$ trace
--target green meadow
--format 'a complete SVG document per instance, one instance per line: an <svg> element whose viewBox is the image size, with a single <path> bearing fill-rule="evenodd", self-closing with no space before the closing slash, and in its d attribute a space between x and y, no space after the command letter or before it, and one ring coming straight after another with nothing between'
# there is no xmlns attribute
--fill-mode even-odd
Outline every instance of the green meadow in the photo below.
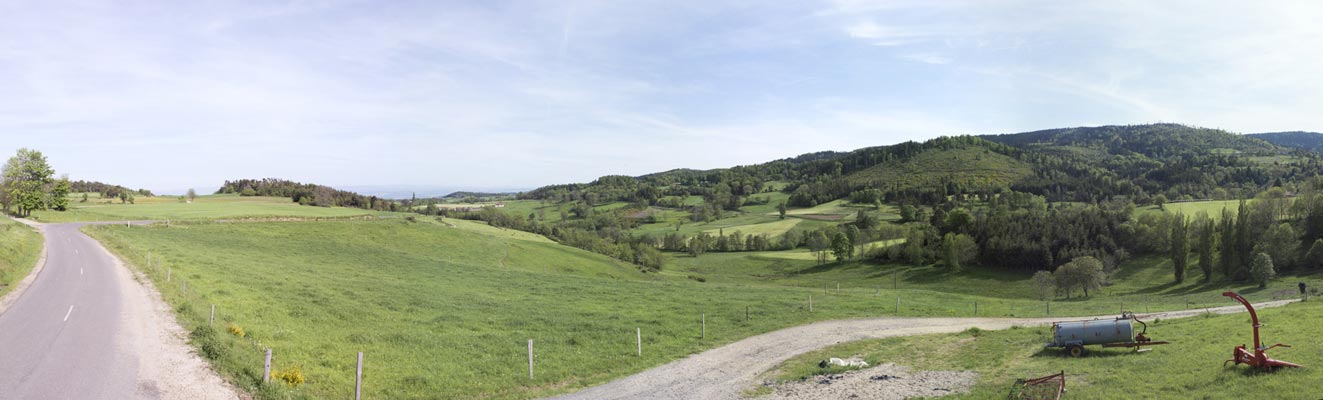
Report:
<svg viewBox="0 0 1323 400"><path fill-rule="evenodd" d="M901 337L852 342L805 353L783 363L768 375L773 382L805 379L824 372L816 363L825 358L859 356L871 364L892 363L920 370L971 370L980 373L972 392L948 397L975 399L1004 398L1017 378L1044 376L1064 371L1067 377L1065 398L1078 399L1152 398L1157 399L1312 398L1323 392L1323 375L1318 368L1323 362L1323 342L1317 338L1317 317L1323 313L1323 304L1312 301L1259 310L1264 344L1286 343L1295 347L1272 349L1268 356L1307 366L1301 369L1285 369L1270 373L1257 372L1244 365L1223 367L1223 361L1229 359L1235 346L1253 342L1248 314L1206 315L1181 319L1149 321L1149 337L1172 342L1143 353L1121 348L1107 349L1087 345L1087 353L1081 358L1069 358L1059 349L1045 349L1042 345L1051 341L1050 327L1015 328L1001 331L971 330L956 334ZM1238 306L1233 300L1225 299L1220 305ZM847 370L838 367L829 371L837 373Z"/></svg>
<svg viewBox="0 0 1323 400"><path fill-rule="evenodd" d="M764 253L711 253L696 257L675 255L660 274L644 274L628 263L553 243L539 236L453 219L422 218L307 222L185 223L147 227L111 225L84 228L153 282L193 334L193 341L227 378L261 398L318 398L346 396L353 387L354 355L366 352L365 391L372 398L531 398L575 391L749 336L819 320L885 316L935 317L984 316L1033 317L1052 315L1104 315L1126 309L1151 311L1225 305L1220 284L1165 285L1169 269L1159 259L1138 259L1124 265L1111 286L1089 298L1060 299L1049 304L1034 299L1026 275L978 268L953 275L938 268L849 262L818 265L815 261L778 258ZM273 348L277 372L297 366L308 380L298 387L261 383L262 349ZM1272 292L1295 284L1284 279L1265 290L1246 290L1255 301L1270 298ZM535 379L527 377L526 344L535 340ZM635 355L634 328L644 331L644 356ZM205 327L211 304L219 310L215 328ZM245 331L243 339L228 331L231 324ZM700 338L700 320L706 315L707 335ZM146 266L148 251L160 268Z"/></svg>
<svg viewBox="0 0 1323 400"><path fill-rule="evenodd" d="M43 243L43 237L33 229L23 224L7 218L0 218L0 298L11 291L14 285L28 275L33 268L40 254Z"/></svg>
<svg viewBox="0 0 1323 400"><path fill-rule="evenodd" d="M90 201L86 203L79 202L77 197L71 198L69 210L64 212L49 210L33 212L32 219L41 222L115 221L124 220L173 220L250 219L277 218L339 218L390 214L377 211L338 207L321 207L301 206L287 198L265 197L244 197L236 195L211 195L198 197L191 203L187 203L174 196L137 197L134 204L123 204L117 201Z"/></svg>

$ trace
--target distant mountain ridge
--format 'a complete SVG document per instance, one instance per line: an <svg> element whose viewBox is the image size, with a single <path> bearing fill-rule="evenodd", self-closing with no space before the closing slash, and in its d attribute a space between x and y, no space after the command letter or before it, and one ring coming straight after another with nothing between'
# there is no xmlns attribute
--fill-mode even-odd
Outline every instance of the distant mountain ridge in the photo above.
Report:
<svg viewBox="0 0 1323 400"><path fill-rule="evenodd" d="M523 198L564 201L583 200L592 203L619 201L655 203L663 197L701 195L713 202L734 206L745 198L770 190L769 182L790 195L789 203L794 206L808 206L842 198L863 190L877 190L885 200L929 204L954 194L988 193L1009 190L1042 195L1053 201L1094 201L1122 195L1143 202L1159 193L1171 198L1247 197L1267 187L1319 174L1323 169L1319 153L1302 153L1294 146L1279 145L1253 135L1240 135L1221 130L1165 123L1158 124L1063 128L1011 134L945 137L924 141L863 148L848 152L818 152L764 163L708 170L679 169L638 176L605 176L588 183L549 185L519 195Z"/></svg>
<svg viewBox="0 0 1323 400"><path fill-rule="evenodd" d="M1263 140L1276 145L1286 147L1301 149L1323 154L1323 133L1300 131L1290 131L1288 132L1278 132L1247 134L1247 136Z"/></svg>

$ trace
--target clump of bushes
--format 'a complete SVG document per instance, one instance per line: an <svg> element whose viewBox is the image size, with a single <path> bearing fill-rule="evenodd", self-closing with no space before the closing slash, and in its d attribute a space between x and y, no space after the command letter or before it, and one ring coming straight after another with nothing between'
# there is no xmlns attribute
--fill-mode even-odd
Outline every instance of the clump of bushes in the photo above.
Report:
<svg viewBox="0 0 1323 400"><path fill-rule="evenodd" d="M209 359L216 360L225 356L229 348L222 344L215 330L209 326L198 326L190 333L190 337L193 342L198 344L203 355Z"/></svg>
<svg viewBox="0 0 1323 400"><path fill-rule="evenodd" d="M246 337L246 333L242 326L238 325L234 323L229 323L228 328L229 332L240 338Z"/></svg>
<svg viewBox="0 0 1323 400"><path fill-rule="evenodd" d="M272 372L272 378L278 380L285 382L288 385L292 387L305 383L305 377L299 365L296 364L280 370Z"/></svg>

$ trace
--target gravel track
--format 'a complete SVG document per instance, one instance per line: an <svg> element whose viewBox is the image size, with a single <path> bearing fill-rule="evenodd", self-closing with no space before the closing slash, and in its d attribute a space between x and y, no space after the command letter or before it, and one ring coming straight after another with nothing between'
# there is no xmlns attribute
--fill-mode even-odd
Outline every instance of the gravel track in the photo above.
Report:
<svg viewBox="0 0 1323 400"><path fill-rule="evenodd" d="M739 399L743 391L756 385L758 375L797 355L840 343L876 338L960 332L975 327L986 330L1008 329L1012 326L1045 326L1057 321L1090 319L1096 317L1061 317L1057 318L881 318L825 321L779 330L748 338L659 366L649 370L575 393L559 396L554 399ZM1209 312L1217 314L1245 312L1242 305L1213 308L1139 314L1142 319L1157 317L1164 319L1189 317ZM1283 300L1255 304L1256 309L1279 306L1298 300ZM1114 314L1095 318L1115 318Z"/></svg>

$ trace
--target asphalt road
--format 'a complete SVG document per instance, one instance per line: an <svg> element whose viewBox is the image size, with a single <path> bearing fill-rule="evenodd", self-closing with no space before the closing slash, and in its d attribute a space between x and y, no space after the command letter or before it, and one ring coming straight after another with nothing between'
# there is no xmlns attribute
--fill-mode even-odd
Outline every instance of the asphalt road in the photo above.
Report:
<svg viewBox="0 0 1323 400"><path fill-rule="evenodd" d="M45 265L32 283L0 317L0 399L122 399L152 397L139 391L136 378L140 363L124 334L128 327L121 314L125 295L117 277L116 263L98 243L78 230L83 224L51 224L43 226L47 249Z"/></svg>

